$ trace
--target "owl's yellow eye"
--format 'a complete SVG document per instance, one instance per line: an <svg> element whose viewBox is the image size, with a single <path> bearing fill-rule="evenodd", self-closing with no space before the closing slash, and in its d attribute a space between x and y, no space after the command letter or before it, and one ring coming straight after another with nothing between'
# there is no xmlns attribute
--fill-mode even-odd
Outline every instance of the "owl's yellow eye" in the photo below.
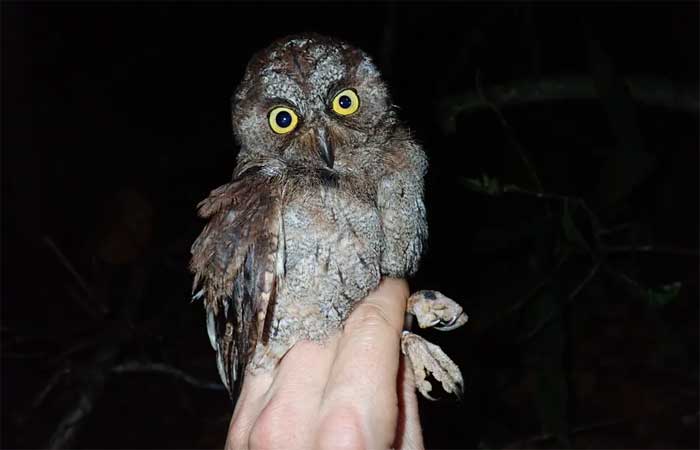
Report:
<svg viewBox="0 0 700 450"><path fill-rule="evenodd" d="M280 106L272 109L269 114L268 118L271 129L278 134L286 134L294 130L298 123L298 116L293 110L287 107Z"/></svg>
<svg viewBox="0 0 700 450"><path fill-rule="evenodd" d="M358 109L360 105L360 100L354 89L345 89L335 96L332 102L332 108L335 113L342 116L346 116L355 113Z"/></svg>

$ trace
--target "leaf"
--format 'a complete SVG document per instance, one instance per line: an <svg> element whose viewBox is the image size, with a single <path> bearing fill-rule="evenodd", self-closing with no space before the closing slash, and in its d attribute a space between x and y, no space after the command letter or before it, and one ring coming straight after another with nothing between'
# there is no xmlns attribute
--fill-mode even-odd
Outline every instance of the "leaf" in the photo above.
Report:
<svg viewBox="0 0 700 450"><path fill-rule="evenodd" d="M473 191L493 196L502 194L503 190L498 179L492 178L483 173L481 179L469 178L461 178L460 181L465 187Z"/></svg>
<svg viewBox="0 0 700 450"><path fill-rule="evenodd" d="M677 299L682 286L682 282L675 282L655 288L648 288L646 294L646 299L649 306L652 307L660 308L664 307Z"/></svg>

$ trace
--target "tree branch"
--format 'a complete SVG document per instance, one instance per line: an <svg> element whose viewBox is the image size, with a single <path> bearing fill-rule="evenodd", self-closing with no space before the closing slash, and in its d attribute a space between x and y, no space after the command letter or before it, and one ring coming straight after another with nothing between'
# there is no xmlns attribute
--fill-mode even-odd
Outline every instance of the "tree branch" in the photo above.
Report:
<svg viewBox="0 0 700 450"><path fill-rule="evenodd" d="M567 297L565 300L566 303L573 301L583 289L593 278L598 271L601 265L601 262L597 262L577 286ZM556 315L558 311L556 310L543 320L525 336L519 340L523 342L530 339L536 335L552 321Z"/></svg>
<svg viewBox="0 0 700 450"><path fill-rule="evenodd" d="M532 103L542 103L560 100L598 100L598 95L593 80L584 76L567 76L559 78L552 78L539 81L515 81L509 84L493 86L484 89L483 96L476 91L471 91L456 95L451 95L441 100L438 105L438 111L442 128L445 133L454 133L456 129L456 117L461 113L482 110L490 107L489 102L501 107ZM651 78L634 78L630 77L625 79L631 95L636 101L650 105L697 114L700 108L697 85L684 85L667 80Z"/></svg>
<svg viewBox="0 0 700 450"><path fill-rule="evenodd" d="M642 253L663 254L679 256L683 256L698 257L700 254L697 250L693 250L684 248L670 246L656 245L641 245L639 246L604 246L603 248L606 253L614 254L617 253Z"/></svg>
<svg viewBox="0 0 700 450"><path fill-rule="evenodd" d="M483 88L481 80L481 72L477 70L476 83L477 93L486 107L492 110L496 115L507 134L510 140L526 170L531 182L534 184L538 192L544 192L543 186L535 168L525 151L515 136L515 132L503 115L498 105L492 101L488 94Z"/></svg>
<svg viewBox="0 0 700 450"><path fill-rule="evenodd" d="M43 241L54 253L59 261L73 277L85 294L85 298L78 295L71 296L79 306L83 308L91 317L98 318L106 313L106 308L95 299L88 284L65 255L50 237L45 234Z"/></svg>
<svg viewBox="0 0 700 450"><path fill-rule="evenodd" d="M622 419L615 419L588 424L580 425L572 429L570 433L573 434L578 434L585 433L599 429L620 425L632 421L632 419L620 418ZM547 433L532 436L507 445L503 448L509 449L512 448L528 448L537 443L548 441L554 438L554 435Z"/></svg>

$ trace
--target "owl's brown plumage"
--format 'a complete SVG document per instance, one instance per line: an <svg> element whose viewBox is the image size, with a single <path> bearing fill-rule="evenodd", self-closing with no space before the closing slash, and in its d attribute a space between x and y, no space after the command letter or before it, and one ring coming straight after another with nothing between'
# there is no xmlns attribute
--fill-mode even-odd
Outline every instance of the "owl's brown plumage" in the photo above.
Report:
<svg viewBox="0 0 700 450"><path fill-rule="evenodd" d="M210 221L192 247L191 268L195 274L196 296L203 296L207 313L208 332L216 352L220 374L229 391L233 393L245 370L271 369L294 343L302 339L322 340L340 328L356 303L378 286L381 276L404 277L415 272L427 232L423 194L423 177L428 166L422 149L398 121L386 87L371 59L364 52L339 41L316 35L297 35L280 40L252 58L233 100L233 128L240 150L232 182L216 189L199 206L200 215Z"/></svg>

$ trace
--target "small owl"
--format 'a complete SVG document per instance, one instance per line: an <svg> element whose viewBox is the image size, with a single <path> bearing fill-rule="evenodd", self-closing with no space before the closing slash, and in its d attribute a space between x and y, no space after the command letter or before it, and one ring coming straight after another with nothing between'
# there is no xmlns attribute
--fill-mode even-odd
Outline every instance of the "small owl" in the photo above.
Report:
<svg viewBox="0 0 700 450"><path fill-rule="evenodd" d="M295 343L301 340L322 341L339 330L354 307L378 285L382 276L403 278L415 273L427 234L426 214L423 199L423 178L428 167L424 151L398 119L386 86L372 60L362 51L343 42L318 35L298 35L279 40L252 58L232 101L233 130L240 149L231 182L216 189L199 206L199 215L210 220L192 247L191 269L195 274L194 286L195 298L204 297L208 333L216 353L219 373L231 396L235 396L245 372L269 371ZM425 373L430 371L448 392L460 393L463 381L458 368L438 347L405 330L402 337L402 350L411 360L418 390L428 398L431 387ZM455 302L434 291L421 291L409 297L408 312L416 316L419 326L450 330L465 324L467 317Z"/></svg>

